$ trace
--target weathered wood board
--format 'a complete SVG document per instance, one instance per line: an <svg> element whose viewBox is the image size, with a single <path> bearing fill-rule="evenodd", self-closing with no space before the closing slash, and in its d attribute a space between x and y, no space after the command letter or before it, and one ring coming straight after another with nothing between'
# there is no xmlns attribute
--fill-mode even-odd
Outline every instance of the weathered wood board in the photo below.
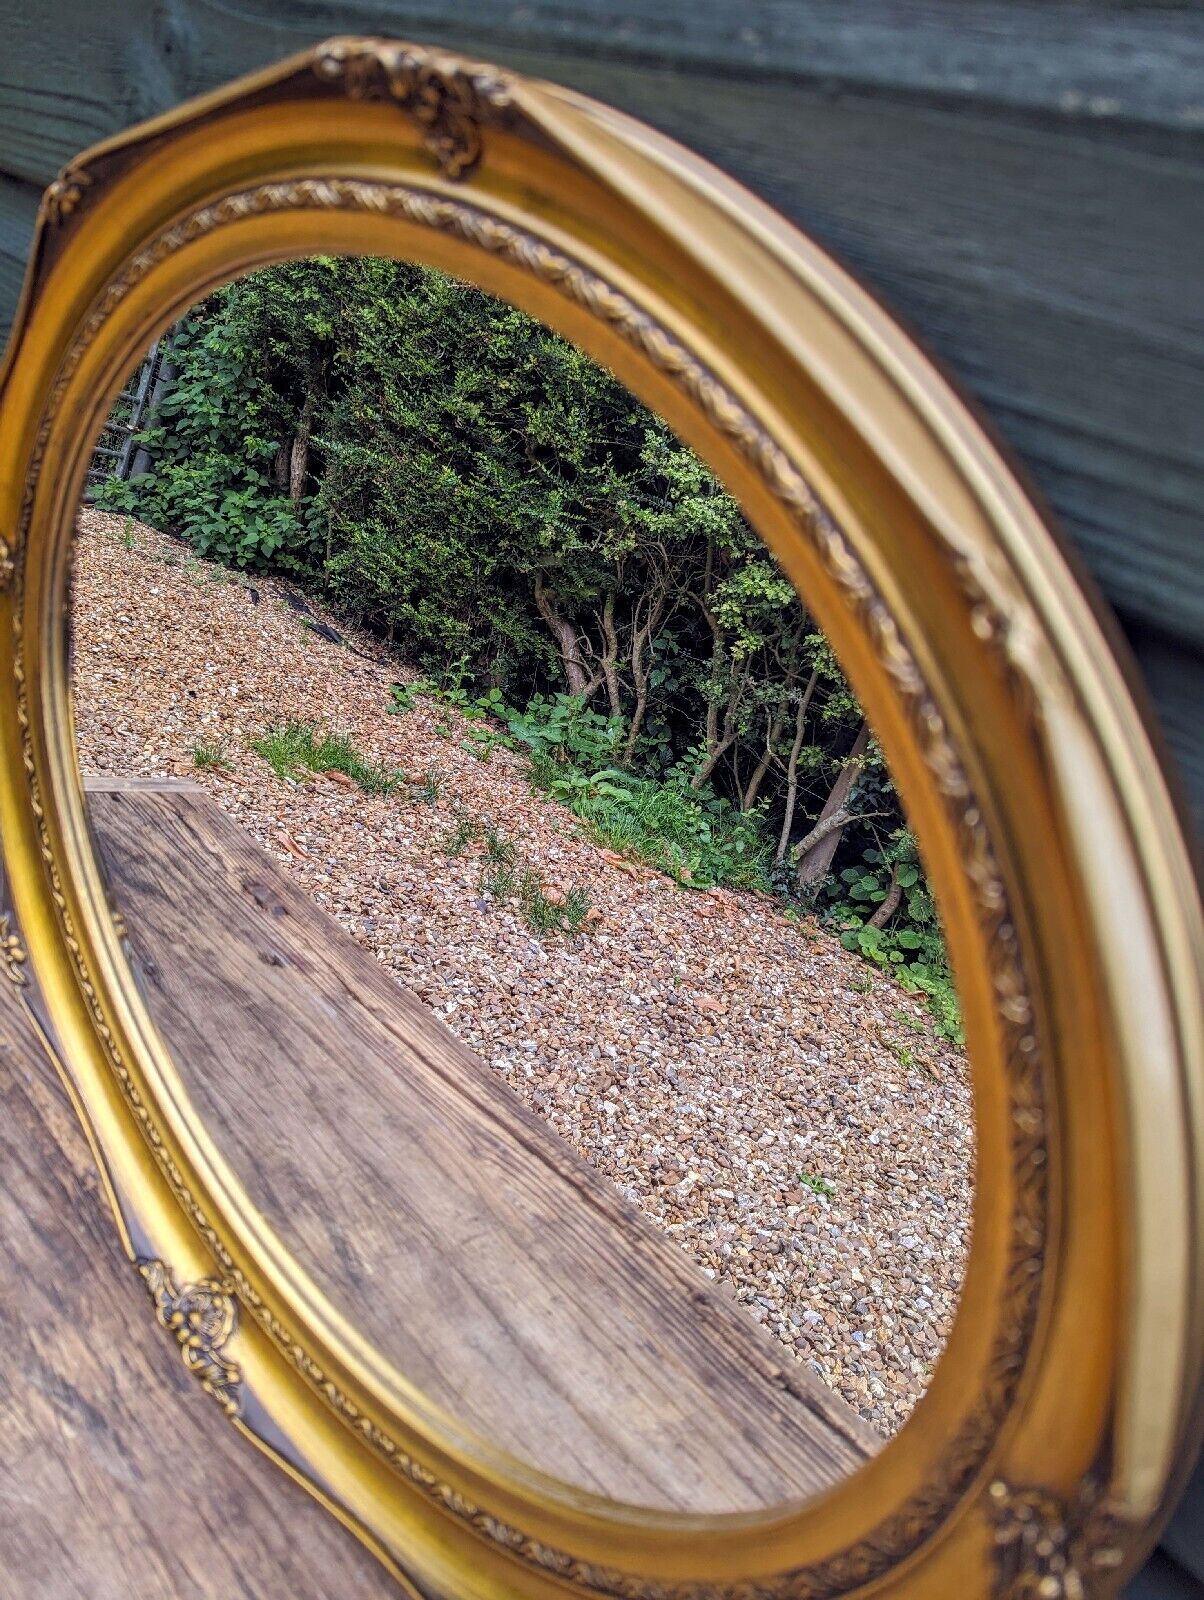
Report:
<svg viewBox="0 0 1204 1600"><path fill-rule="evenodd" d="M174 1339L158 1327L142 1281L122 1254L87 1142L65 1092L10 984L0 992L0 1463L0 1593L8 1600L313 1600L383 1600L402 1591L361 1544L290 1479L245 1442L185 1369Z"/></svg>
<svg viewBox="0 0 1204 1600"><path fill-rule="evenodd" d="M691 1511L736 1511L771 1505L827 1486L867 1458L874 1438L853 1412L797 1363L531 1111L419 1001L400 988L200 789L184 785L133 786L102 779L89 786L89 810L114 899L127 924L135 972L200 1118L260 1212L334 1303L420 1391L497 1445L572 1484L633 1503Z"/></svg>

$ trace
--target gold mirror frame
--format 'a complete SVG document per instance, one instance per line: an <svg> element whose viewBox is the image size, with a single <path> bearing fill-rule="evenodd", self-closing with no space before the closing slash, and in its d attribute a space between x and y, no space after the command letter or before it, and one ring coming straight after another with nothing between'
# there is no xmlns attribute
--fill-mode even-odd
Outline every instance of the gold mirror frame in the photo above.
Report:
<svg viewBox="0 0 1204 1600"><path fill-rule="evenodd" d="M60 1067L92 1140L124 1243L188 1366L243 1430L365 1539L412 1593L479 1597L577 1593L645 1600L820 1600L853 1594L1063 1597L1109 1592L1140 1559L1196 1435L1204 1348L1204 1094L1200 911L1187 850L1150 736L1069 559L979 421L887 314L819 247L702 160L628 118L570 92L414 46L346 38L99 145L65 170L45 194L18 324L0 380L0 651L12 664L0 690L6 968ZM364 1342L276 1241L197 1120L133 984L88 837L71 720L65 622L71 533L92 442L127 369L155 335L218 283L274 259L340 251L399 256L458 275L534 314L608 366L710 463L740 500L833 642L889 758L937 887L964 1006L974 1080L978 1175L972 1246L958 1317L928 1394L902 1432L853 1477L819 1499L754 1515L697 1518L613 1504L545 1478L456 1426Z"/></svg>

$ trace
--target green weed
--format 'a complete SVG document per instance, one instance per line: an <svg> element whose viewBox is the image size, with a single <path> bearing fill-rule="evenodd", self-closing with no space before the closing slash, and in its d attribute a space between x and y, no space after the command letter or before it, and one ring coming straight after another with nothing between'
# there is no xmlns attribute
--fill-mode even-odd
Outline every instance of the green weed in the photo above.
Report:
<svg viewBox="0 0 1204 1600"><path fill-rule="evenodd" d="M512 742L504 734L497 730L479 726L475 726L470 729L468 736L460 741L462 749L483 763L488 763L495 749L502 747L512 747Z"/></svg>
<svg viewBox="0 0 1204 1600"><path fill-rule="evenodd" d="M835 1188L828 1180L802 1172L796 1174L799 1185L818 1195L831 1198L835 1193Z"/></svg>
<svg viewBox="0 0 1204 1600"><path fill-rule="evenodd" d="M914 1015L901 1009L896 1009L893 1014L899 1023L913 1033L920 1034L924 1033L924 1023Z"/></svg>
<svg viewBox="0 0 1204 1600"><path fill-rule="evenodd" d="M491 823L486 823L484 831L484 841L487 856L490 862L498 864L512 862L515 854L513 845L506 835L499 830Z"/></svg>
<svg viewBox="0 0 1204 1600"><path fill-rule="evenodd" d="M544 935L560 932L577 933L586 925L591 903L584 890L574 885L565 894L549 893L540 873L533 868L525 868L518 879L519 906L523 918L534 932Z"/></svg>
<svg viewBox="0 0 1204 1600"><path fill-rule="evenodd" d="M410 684L394 683L391 687L388 713L392 715L406 715L415 709L418 699L427 693L427 687L424 681L420 680Z"/></svg>
<svg viewBox="0 0 1204 1600"><path fill-rule="evenodd" d="M431 763L427 769L422 783L418 788L418 797L433 806L437 805L443 788L446 782L446 775L443 769L436 763Z"/></svg>
<svg viewBox="0 0 1204 1600"><path fill-rule="evenodd" d="M931 1081L937 1081L937 1075L923 1058L916 1055L914 1051L896 1041L887 1041L888 1047L897 1060L905 1069L919 1071Z"/></svg>
<svg viewBox="0 0 1204 1600"><path fill-rule="evenodd" d="M541 875L535 869L525 868L519 878L519 903L522 916L532 930L542 935L556 932L561 924L561 906L548 898Z"/></svg>
<svg viewBox="0 0 1204 1600"><path fill-rule="evenodd" d="M477 837L478 825L466 816L459 816L454 827L445 834L441 842L445 853L452 857L456 857L462 854L470 843Z"/></svg>
<svg viewBox="0 0 1204 1600"><path fill-rule="evenodd" d="M574 934L586 927L588 915L591 909L591 902L585 891L579 887L574 886L567 891L562 909L564 924L567 932Z"/></svg>
<svg viewBox="0 0 1204 1600"><path fill-rule="evenodd" d="M516 869L509 861L487 861L482 869L480 877L480 887L483 892L490 894L495 901L503 903L509 900L515 893L518 885L518 874Z"/></svg>

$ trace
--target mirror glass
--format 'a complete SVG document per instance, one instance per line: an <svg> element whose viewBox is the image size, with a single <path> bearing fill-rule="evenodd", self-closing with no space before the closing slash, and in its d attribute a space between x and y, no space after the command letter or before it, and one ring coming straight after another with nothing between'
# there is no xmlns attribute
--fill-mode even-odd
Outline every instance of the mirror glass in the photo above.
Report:
<svg viewBox="0 0 1204 1600"><path fill-rule="evenodd" d="M234 282L191 309L134 368L97 444L76 534L72 594L74 713L90 823L139 986L197 1111L251 1199L319 1287L422 1393L499 1447L571 1485L631 1503L692 1511L750 1510L817 1492L856 1467L903 1425L923 1395L951 1329L969 1243L975 1137L959 1010L926 871L874 735L822 633L715 476L611 375L532 318L462 282L391 259L320 257L273 266Z"/></svg>

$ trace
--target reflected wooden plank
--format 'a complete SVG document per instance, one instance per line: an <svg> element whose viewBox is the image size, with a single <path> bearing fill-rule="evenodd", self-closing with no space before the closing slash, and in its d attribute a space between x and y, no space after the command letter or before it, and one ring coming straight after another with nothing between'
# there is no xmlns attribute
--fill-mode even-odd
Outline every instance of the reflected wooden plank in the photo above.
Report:
<svg viewBox="0 0 1204 1600"><path fill-rule="evenodd" d="M822 1489L866 1459L873 1437L855 1414L800 1367L516 1097L420 1003L399 987L200 790L184 786L128 785L103 779L88 797L92 820L150 1011L173 1054L198 1112L260 1211L328 1296L407 1377L460 1420L541 1469L596 1492L641 1504L694 1511L750 1509Z"/></svg>

